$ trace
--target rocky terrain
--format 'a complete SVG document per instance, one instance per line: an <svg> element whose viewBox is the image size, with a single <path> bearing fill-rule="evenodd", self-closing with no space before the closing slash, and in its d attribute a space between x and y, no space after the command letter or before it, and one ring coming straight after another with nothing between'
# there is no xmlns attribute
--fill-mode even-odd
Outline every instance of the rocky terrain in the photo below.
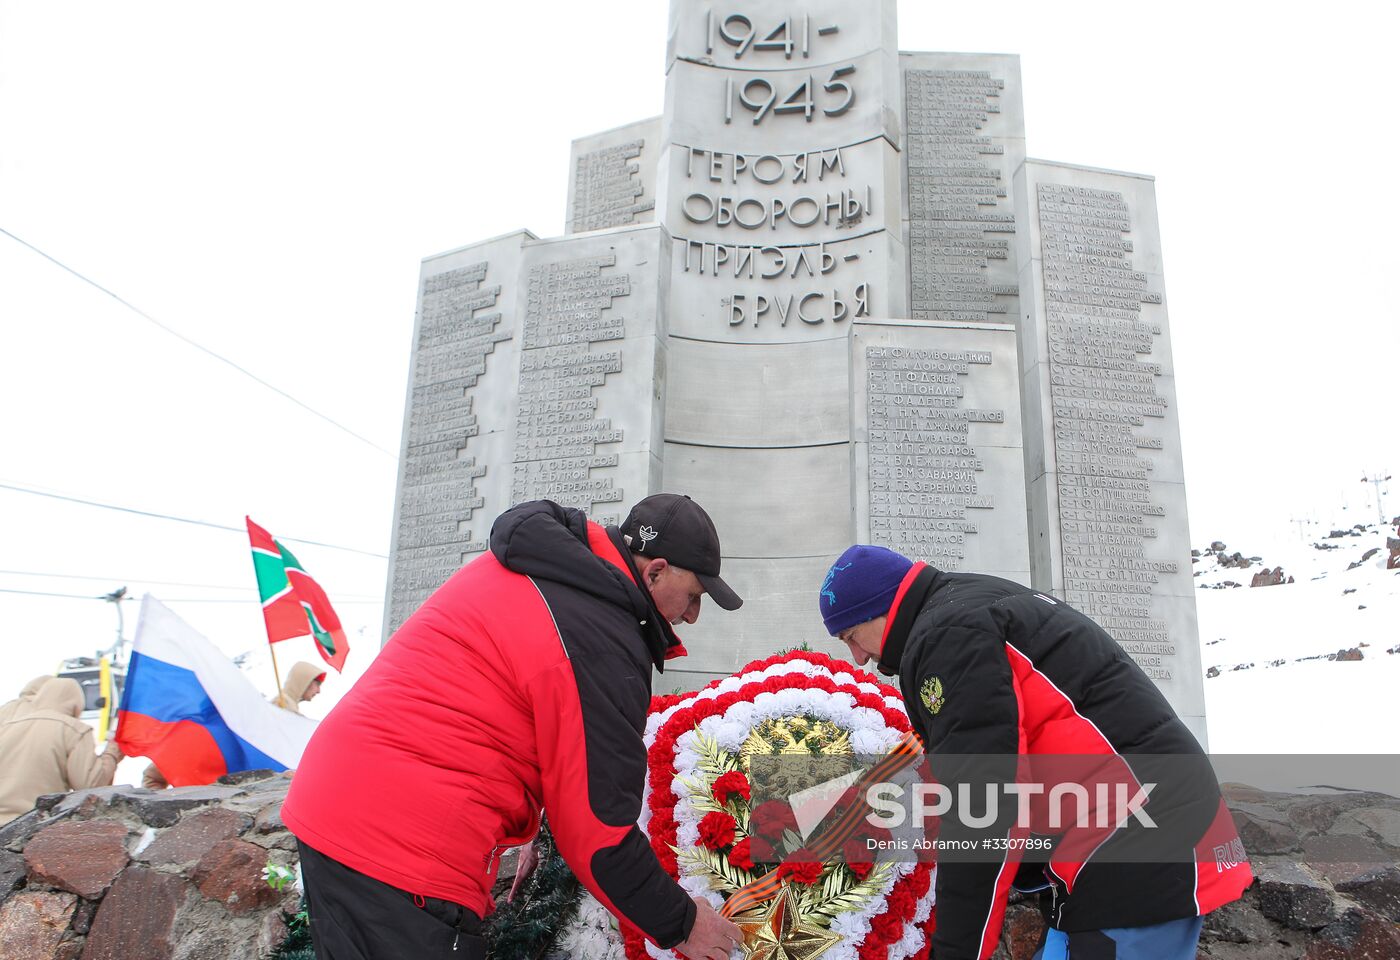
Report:
<svg viewBox="0 0 1400 960"><path fill-rule="evenodd" d="M10 960L251 960L273 957L288 936L287 920L298 910L299 894L291 886L278 893L262 879L263 866L295 864L295 845L278 816L289 780L263 771L209 787L182 788L155 793L136 787L102 788L43 798L39 808L0 830L0 956ZM1400 799L1374 793L1344 791L1280 794L1230 784L1226 794L1259 879L1243 900L1209 917L1198 956L1223 960L1396 960L1400 952ZM1029 960L1044 928L1036 903L1018 900L1009 909L998 960ZM505 861L497 890L504 894L514 861Z"/></svg>

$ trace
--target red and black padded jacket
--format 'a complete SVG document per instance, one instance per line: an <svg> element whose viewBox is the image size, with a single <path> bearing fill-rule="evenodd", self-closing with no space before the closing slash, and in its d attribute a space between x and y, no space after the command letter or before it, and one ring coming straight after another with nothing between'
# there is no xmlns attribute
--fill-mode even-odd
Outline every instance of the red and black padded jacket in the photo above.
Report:
<svg viewBox="0 0 1400 960"><path fill-rule="evenodd" d="M1205 753L1151 680L1100 626L1062 601L1008 580L983 575L943 572L917 562L902 581L887 621L880 660L881 669L897 672L911 721L925 743L933 778L944 780L939 758L995 755L1009 759L998 775L1013 781L1027 769L1084 771L1086 760L1099 777L1150 780L1161 774L1142 807L1159 827L1149 835L1136 818L1112 815L1107 829L1094 817L1086 825L1063 818L1059 830L1045 832L1054 849L1032 871L1051 883L1050 923L1065 932L1145 926L1204 914L1238 898L1254 879ZM1013 844L998 862L943 859L936 873L936 918L931 954L941 960L988 958L998 943L1008 894L1023 854ZM1016 803L1001 804L1001 816L978 836L1016 837ZM945 815L938 827L941 838L967 834L966 828ZM1143 862L1123 850L1152 849L1162 862ZM944 768L950 785L960 769L955 762ZM966 767L987 776L985 763Z"/></svg>
<svg viewBox="0 0 1400 960"><path fill-rule="evenodd" d="M398 630L367 671L320 725L304 753L283 808L283 819L299 840L351 868L405 891L460 903L483 917L493 910L491 891L502 850L533 838L544 810L565 861L595 897L664 948L684 941L694 920L695 904L664 871L637 825L646 770L643 736L652 673L680 644L644 590L615 528L604 529L577 511L539 500L517 506L499 517L492 530L491 550L456 573Z"/></svg>

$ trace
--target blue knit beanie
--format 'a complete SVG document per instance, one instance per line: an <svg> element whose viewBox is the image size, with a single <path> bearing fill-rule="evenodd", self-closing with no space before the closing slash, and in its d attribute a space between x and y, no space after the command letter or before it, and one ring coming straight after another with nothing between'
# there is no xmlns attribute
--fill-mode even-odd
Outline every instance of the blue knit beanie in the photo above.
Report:
<svg viewBox="0 0 1400 960"><path fill-rule="evenodd" d="M834 636L847 628L887 614L904 577L913 565L912 561L894 551L883 547L857 544L847 549L830 568L821 586L819 597L819 608L829 633Z"/></svg>

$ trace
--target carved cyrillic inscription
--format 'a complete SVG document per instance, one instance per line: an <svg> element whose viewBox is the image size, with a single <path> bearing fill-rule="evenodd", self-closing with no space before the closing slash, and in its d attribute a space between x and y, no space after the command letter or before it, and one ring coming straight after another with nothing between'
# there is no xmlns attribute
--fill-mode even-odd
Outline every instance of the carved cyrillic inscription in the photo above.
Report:
<svg viewBox="0 0 1400 960"><path fill-rule="evenodd" d="M911 300L912 317L923 319L987 322L1007 313L1007 297L1018 294L1014 286L998 287L988 277L988 262L1008 259L1016 225L999 161L1005 149L982 132L997 111L1005 82L982 70L906 70L905 75Z"/></svg>
<svg viewBox="0 0 1400 960"><path fill-rule="evenodd" d="M618 465L616 453L599 453L598 445L620 443L624 435L607 418L598 416L598 401L592 390L603 385L608 374L621 372L621 350L589 352L589 344L623 339L624 319L612 309L613 299L630 294L630 277L611 274L617 258L612 254L541 265L529 270L514 450L512 502L543 498L590 511L594 504L619 503L624 490L615 487L612 476L594 472Z"/></svg>
<svg viewBox="0 0 1400 960"><path fill-rule="evenodd" d="M866 348L870 534L873 542L950 570L963 569L966 543L980 531L974 511L994 509L994 497L980 492L977 475L985 466L971 438L971 423L1004 423L1004 410L973 408L964 401L965 382L994 363L991 351L871 347Z"/></svg>
<svg viewBox="0 0 1400 960"><path fill-rule="evenodd" d="M486 549L484 541L474 538L467 523L484 504L475 482L486 474L486 467L465 454L479 427L469 392L483 373L496 343L511 339L509 333L500 331L501 314L494 310L502 288L482 285L488 274L488 263L480 262L431 276L423 281L406 449L401 471L400 525L396 535L390 630L395 629L460 566L466 555Z"/></svg>
<svg viewBox="0 0 1400 960"><path fill-rule="evenodd" d="M1152 352L1157 329L1141 319L1141 303L1160 300L1147 290L1147 276L1133 266L1130 210L1121 192L1052 184L1040 184L1037 196L1041 233L1065 598L1105 627L1154 680L1170 680L1176 651L1164 621L1152 615L1150 602L1162 575L1177 572L1176 562L1149 559L1145 544L1158 536L1157 519L1166 512L1152 501L1152 463L1138 452L1161 447L1160 440L1135 434L1150 419L1164 418L1168 402L1158 395L1155 380L1161 365L1139 358Z"/></svg>
<svg viewBox="0 0 1400 960"><path fill-rule="evenodd" d="M639 215L654 209L654 199L644 199L644 187L639 175L639 161L646 143L641 139L579 155L574 172L574 202L570 232L582 232L637 223Z"/></svg>

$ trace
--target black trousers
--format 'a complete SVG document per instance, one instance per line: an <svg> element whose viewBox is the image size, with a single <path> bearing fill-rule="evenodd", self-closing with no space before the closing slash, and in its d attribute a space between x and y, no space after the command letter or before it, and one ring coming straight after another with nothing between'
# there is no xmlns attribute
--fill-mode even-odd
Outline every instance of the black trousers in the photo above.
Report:
<svg viewBox="0 0 1400 960"><path fill-rule="evenodd" d="M480 934L481 918L460 904L415 895L366 876L299 842L303 882L307 899L316 960L418 960L422 958L449 958L453 960L486 960L486 945Z"/></svg>

